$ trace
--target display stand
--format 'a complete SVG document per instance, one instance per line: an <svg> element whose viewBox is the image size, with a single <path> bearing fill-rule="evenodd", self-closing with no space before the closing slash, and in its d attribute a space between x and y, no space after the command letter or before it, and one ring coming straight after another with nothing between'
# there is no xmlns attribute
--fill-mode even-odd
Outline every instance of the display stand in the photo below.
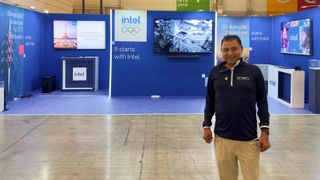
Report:
<svg viewBox="0 0 320 180"><path fill-rule="evenodd" d="M98 90L99 78L99 64L98 57L90 56L86 56L82 57L62 57L62 90Z"/></svg>
<svg viewBox="0 0 320 180"><path fill-rule="evenodd" d="M4 99L5 101L4 97L5 99L4 94L4 83L2 80L0 83L0 112L4 111L5 107L4 108L5 104L4 106Z"/></svg>
<svg viewBox="0 0 320 180"><path fill-rule="evenodd" d="M305 71L297 70L290 68L265 64L261 65L260 63L256 65L261 68L267 69L268 92L268 96L273 98L277 100L287 106L291 108L304 108L305 81ZM267 73L263 73L264 75Z"/></svg>
<svg viewBox="0 0 320 180"><path fill-rule="evenodd" d="M309 67L309 110L315 113L320 114L320 67L316 68Z"/></svg>

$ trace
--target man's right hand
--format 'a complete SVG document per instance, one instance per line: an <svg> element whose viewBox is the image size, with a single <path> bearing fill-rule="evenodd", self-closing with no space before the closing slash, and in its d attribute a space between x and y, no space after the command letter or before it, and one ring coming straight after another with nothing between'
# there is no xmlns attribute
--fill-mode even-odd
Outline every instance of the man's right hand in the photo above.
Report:
<svg viewBox="0 0 320 180"><path fill-rule="evenodd" d="M211 143L213 138L211 128L204 128L204 130L203 139L204 139L206 143Z"/></svg>

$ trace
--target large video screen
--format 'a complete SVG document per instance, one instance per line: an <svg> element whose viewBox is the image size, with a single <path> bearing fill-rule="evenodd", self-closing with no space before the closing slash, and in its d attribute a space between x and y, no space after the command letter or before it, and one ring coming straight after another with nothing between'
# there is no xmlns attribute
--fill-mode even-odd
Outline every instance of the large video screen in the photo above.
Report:
<svg viewBox="0 0 320 180"><path fill-rule="evenodd" d="M281 53L295 54L302 55L311 55L312 36L311 32L312 33L311 29L312 27L311 23L311 19L300 19L302 20L297 20L285 22L281 23Z"/></svg>
<svg viewBox="0 0 320 180"><path fill-rule="evenodd" d="M105 21L63 21L59 20L53 22L54 32L54 48L57 49L105 49L106 44L105 27Z"/></svg>
<svg viewBox="0 0 320 180"><path fill-rule="evenodd" d="M212 34L212 20L191 20L169 19L154 19L154 51L160 53L211 53L213 49Z"/></svg>

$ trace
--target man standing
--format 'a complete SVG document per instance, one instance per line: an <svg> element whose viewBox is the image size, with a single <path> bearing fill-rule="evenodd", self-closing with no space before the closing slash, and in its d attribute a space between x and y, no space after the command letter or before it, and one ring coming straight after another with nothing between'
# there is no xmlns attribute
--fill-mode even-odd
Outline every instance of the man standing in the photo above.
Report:
<svg viewBox="0 0 320 180"><path fill-rule="evenodd" d="M205 112L203 125L204 131L203 138L207 143L211 143L213 138L212 133L210 128L212 124L211 119L215 113L216 119L214 129L214 146L220 180L237 180L238 176L238 160L240 164L244 180L259 180L259 157L260 153L270 148L269 135L269 116L266 92L263 76L259 68L256 66L248 64L242 61L241 57L243 48L240 38L235 35L226 35L221 42L221 51L224 62L214 67L211 72L208 81ZM258 114L260 121L259 125L262 132L258 140L257 135L256 104L258 108Z"/></svg>

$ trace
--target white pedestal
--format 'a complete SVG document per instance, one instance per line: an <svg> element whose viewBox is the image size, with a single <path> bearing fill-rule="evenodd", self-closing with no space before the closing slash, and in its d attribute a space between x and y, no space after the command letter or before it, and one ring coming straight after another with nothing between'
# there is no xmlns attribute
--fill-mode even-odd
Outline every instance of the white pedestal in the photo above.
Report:
<svg viewBox="0 0 320 180"><path fill-rule="evenodd" d="M297 71L293 69L289 68L285 68L277 66L264 64L256 64L261 68L267 66L268 71L267 75L268 87L268 96L273 98L286 105L291 108L304 108L305 83L305 72L303 71ZM290 102L288 102L279 98L279 86L279 72L284 73L290 75Z"/></svg>
<svg viewBox="0 0 320 180"><path fill-rule="evenodd" d="M4 107L5 109L4 104L4 87L0 87L0 112L4 111Z"/></svg>

